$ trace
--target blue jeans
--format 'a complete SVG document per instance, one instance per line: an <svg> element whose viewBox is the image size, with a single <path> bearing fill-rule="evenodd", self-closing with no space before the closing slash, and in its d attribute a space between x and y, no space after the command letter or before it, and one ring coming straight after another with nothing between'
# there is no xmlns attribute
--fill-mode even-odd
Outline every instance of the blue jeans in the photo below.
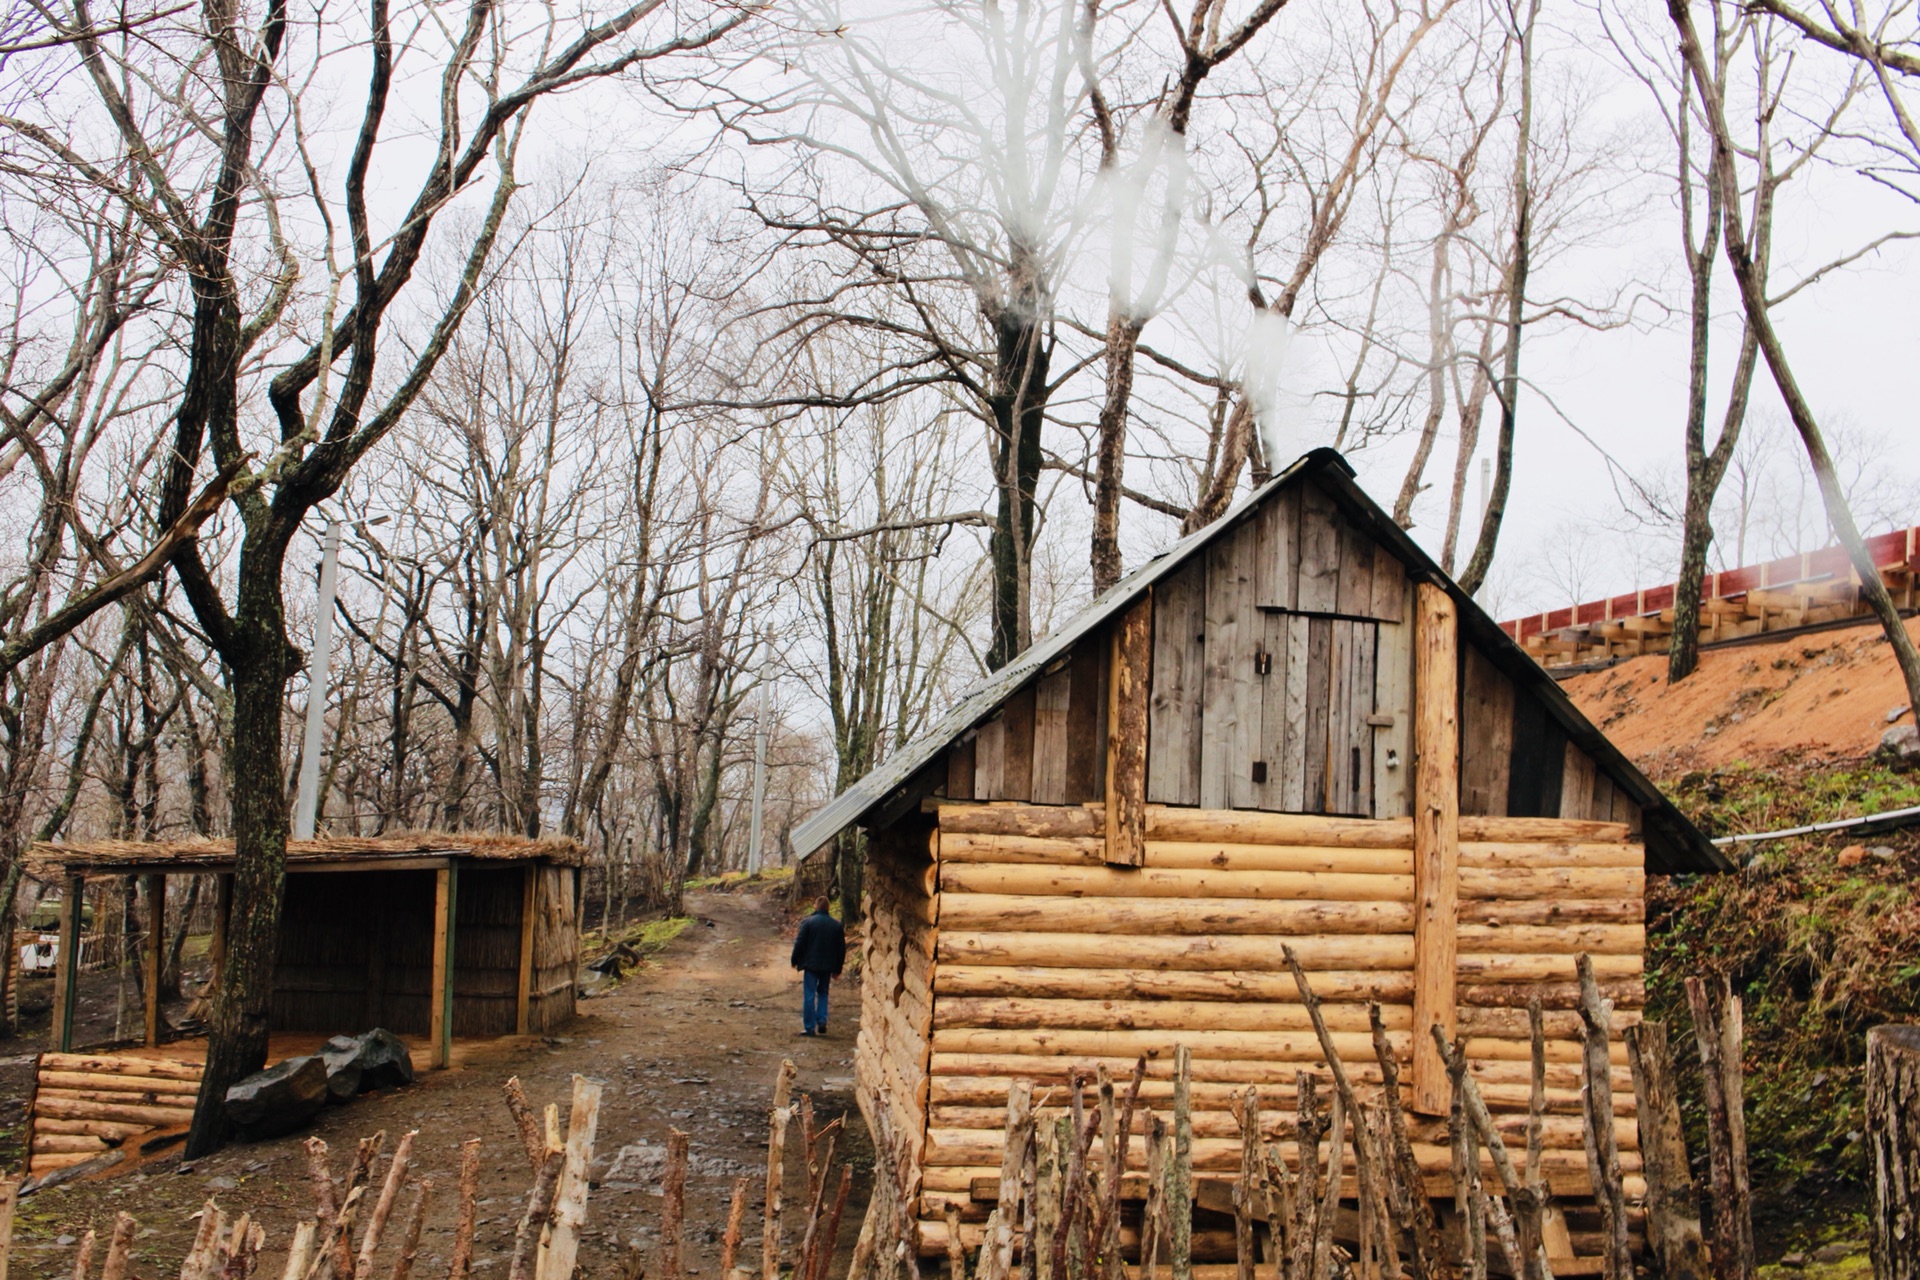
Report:
<svg viewBox="0 0 1920 1280"><path fill-rule="evenodd" d="M805 971L803 981L803 1024L806 1031L825 1031L828 1019L829 990L832 975L825 972Z"/></svg>

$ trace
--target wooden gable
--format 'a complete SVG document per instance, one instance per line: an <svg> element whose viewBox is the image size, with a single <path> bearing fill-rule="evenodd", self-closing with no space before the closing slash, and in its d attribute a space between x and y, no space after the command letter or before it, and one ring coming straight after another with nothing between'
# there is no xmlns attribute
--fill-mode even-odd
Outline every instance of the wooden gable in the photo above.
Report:
<svg viewBox="0 0 1920 1280"><path fill-rule="evenodd" d="M1150 663L1147 681L1146 801L1168 805L1385 818L1411 814L1414 579L1397 553L1374 538L1310 472L1276 488L1152 586ZM1075 805L1104 797L1112 640L1116 619L1087 631L946 754L945 797ZM1639 811L1579 747L1534 693L1520 688L1471 640L1463 636L1459 677L1460 811L1468 815L1587 818L1638 823Z"/></svg>

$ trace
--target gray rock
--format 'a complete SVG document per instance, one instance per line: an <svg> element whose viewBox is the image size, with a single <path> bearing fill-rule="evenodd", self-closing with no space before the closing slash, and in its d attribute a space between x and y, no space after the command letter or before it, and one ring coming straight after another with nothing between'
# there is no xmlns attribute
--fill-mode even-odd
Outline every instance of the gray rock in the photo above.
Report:
<svg viewBox="0 0 1920 1280"><path fill-rule="evenodd" d="M1884 720L1889 724L1895 723L1911 709L1908 703L1889 709Z"/></svg>
<svg viewBox="0 0 1920 1280"><path fill-rule="evenodd" d="M1828 1244L1814 1251L1811 1257L1812 1262L1829 1265L1844 1261L1864 1251L1865 1246L1858 1242L1842 1241Z"/></svg>
<svg viewBox="0 0 1920 1280"><path fill-rule="evenodd" d="M358 1036L335 1036L322 1049L329 1080L329 1091L337 1101L344 1101L361 1091L402 1086L413 1082L415 1075L409 1052L404 1042L391 1032L377 1028Z"/></svg>
<svg viewBox="0 0 1920 1280"><path fill-rule="evenodd" d="M1879 860L1890 861L1897 859L1898 853L1893 847L1885 845L1868 847L1869 855Z"/></svg>
<svg viewBox="0 0 1920 1280"><path fill-rule="evenodd" d="M1808 1261L1807 1254L1795 1252L1783 1255L1780 1260L1780 1265L1786 1269L1800 1270L1806 1267Z"/></svg>
<svg viewBox="0 0 1920 1280"><path fill-rule="evenodd" d="M1910 724L1901 724L1884 731L1875 754L1884 761L1897 767L1912 768L1920 767L1920 727Z"/></svg>
<svg viewBox="0 0 1920 1280"><path fill-rule="evenodd" d="M285 1135L304 1127L325 1104L328 1096L326 1064L318 1054L290 1058L235 1084L228 1090L225 1101L227 1115L244 1140L253 1141Z"/></svg>

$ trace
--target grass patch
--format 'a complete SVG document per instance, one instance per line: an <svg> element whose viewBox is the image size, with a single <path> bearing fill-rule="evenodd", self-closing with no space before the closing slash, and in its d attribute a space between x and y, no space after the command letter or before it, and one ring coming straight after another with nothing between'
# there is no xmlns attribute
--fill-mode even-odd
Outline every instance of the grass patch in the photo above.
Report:
<svg viewBox="0 0 1920 1280"><path fill-rule="evenodd" d="M623 949L642 963L648 963L683 933L694 921L689 916L664 916L641 922L611 933L595 930L582 936L582 961L588 963L616 950Z"/></svg>
<svg viewBox="0 0 1920 1280"><path fill-rule="evenodd" d="M749 891L762 888L786 885L792 881L795 871L793 867L773 867L751 874L743 871L723 873L717 876L692 878L685 882L685 889L722 892Z"/></svg>
<svg viewBox="0 0 1920 1280"><path fill-rule="evenodd" d="M1724 973L1743 999L1746 1037L1746 1108L1758 1227L1777 1253L1814 1247L1823 1241L1860 1236L1859 1198L1870 1177L1863 1140L1865 1031L1881 1022L1920 1020L1920 902L1912 887L1920 873L1920 834L1908 831L1869 836L1842 833L1770 842L1753 848L1739 874L1650 880L1648 902L1647 1013L1672 1029L1692 1152L1704 1159L1705 1146L1684 978L1693 973ZM1785 828L1920 804L1920 778L1867 763L1806 763L1769 768L1743 765L1687 774L1667 787L1676 802L1709 835Z"/></svg>

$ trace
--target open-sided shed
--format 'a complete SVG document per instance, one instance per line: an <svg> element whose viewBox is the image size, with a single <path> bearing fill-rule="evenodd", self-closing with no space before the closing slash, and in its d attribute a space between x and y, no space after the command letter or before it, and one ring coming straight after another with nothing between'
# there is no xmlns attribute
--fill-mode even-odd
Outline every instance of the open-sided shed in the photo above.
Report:
<svg viewBox="0 0 1920 1280"><path fill-rule="evenodd" d="M392 836L291 840L271 1013L274 1032L354 1033L378 1026L402 1035L427 1037L434 1066L447 1064L453 1037L536 1033L555 1028L575 1012L581 848L571 840L415 832ZM154 920L163 919L167 876L205 873L219 877L216 941L230 898L234 853L231 839L164 842L103 841L37 845L30 856L37 874L62 878L61 942L55 967L53 1050L72 1050L78 919L86 879L95 876L141 876ZM147 1039L154 1044L160 1024L157 997L163 930L149 926L144 954Z"/></svg>
<svg viewBox="0 0 1920 1280"><path fill-rule="evenodd" d="M1229 1178L1242 1157L1229 1094L1255 1084L1270 1117L1292 1102L1296 1072L1325 1062L1281 952L1290 944L1307 970L1355 1079L1378 1083L1365 1005L1379 1001L1418 1113L1442 1114L1450 1091L1428 1027L1464 1036L1473 1072L1494 1109L1524 1116L1529 1075L1528 999L1538 993L1547 1009L1549 1086L1564 1107L1579 1089L1575 956L1588 953L1623 1025L1642 1008L1645 874L1724 870L1725 858L1574 708L1552 680L1358 488L1344 459L1327 449L1306 456L1225 517L1140 568L1055 633L965 694L943 720L798 828L795 847L810 850L855 823L869 833L872 869L856 1088L869 1122L896 1135L920 1188L920 1250L944 1250L947 1206L956 1204L970 1245L989 1206L974 1196L997 1184L1005 1101L1013 1079L1062 1085L1073 1069L1101 1062L1122 1079L1145 1054L1149 1102L1164 1106L1176 1044L1194 1058L1195 1169ZM1568 1195L1589 1192L1579 1121L1554 1121L1543 1160L1551 1183ZM1416 1124L1416 1150L1437 1194L1448 1187L1443 1120ZM1618 1055L1615 1085L1624 1168L1639 1169L1631 1083Z"/></svg>

